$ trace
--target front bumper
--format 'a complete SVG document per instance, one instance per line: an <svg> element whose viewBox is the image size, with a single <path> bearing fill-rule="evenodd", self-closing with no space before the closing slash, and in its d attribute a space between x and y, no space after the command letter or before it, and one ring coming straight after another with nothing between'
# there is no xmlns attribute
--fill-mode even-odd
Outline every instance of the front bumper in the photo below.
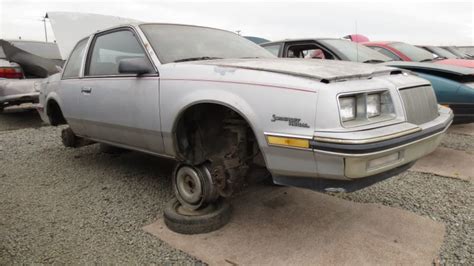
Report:
<svg viewBox="0 0 474 266"><path fill-rule="evenodd" d="M301 163L298 169L287 169L292 165L286 164L286 169L270 168L276 183L288 185L297 186L314 187L316 183L321 185L326 181L341 181L341 187L343 182L356 183L372 183L365 181L384 179L405 170L418 159L434 151L440 143L445 132L453 120L453 112L448 108L440 107L440 115L432 121L421 125L405 123L369 130L354 132L328 132L324 133L316 132L314 137L309 142L309 148L290 152L294 156L298 156ZM308 152L313 154L312 163L316 165L311 172L306 170L312 168L306 167L310 162ZM324 187L333 186L333 182L328 182ZM266 159L272 163L272 158ZM285 149L279 146L280 151ZM303 168L305 171L298 170Z"/></svg>

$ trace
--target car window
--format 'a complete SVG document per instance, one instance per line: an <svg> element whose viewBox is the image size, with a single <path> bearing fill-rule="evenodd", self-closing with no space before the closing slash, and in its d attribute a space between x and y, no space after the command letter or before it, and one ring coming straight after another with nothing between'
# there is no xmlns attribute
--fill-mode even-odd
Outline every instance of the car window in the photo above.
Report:
<svg viewBox="0 0 474 266"><path fill-rule="evenodd" d="M382 53L384 55L389 57L395 61L402 61L402 59L398 56L392 52L384 48L380 47L373 46L369 46L369 47L378 52Z"/></svg>
<svg viewBox="0 0 474 266"><path fill-rule="evenodd" d="M391 61L391 59L382 54L375 51L361 44L346 40L342 39L322 39L318 41L329 48L330 50L335 51L340 54L347 58L347 60L357 62L371 63Z"/></svg>
<svg viewBox="0 0 474 266"><path fill-rule="evenodd" d="M294 58L317 59L335 59L333 55L321 47L315 44L311 43L312 44L295 44L289 45L286 51L287 56L285 57Z"/></svg>
<svg viewBox="0 0 474 266"><path fill-rule="evenodd" d="M79 77L79 74L83 57L84 55L85 47L87 43L88 39L84 39L78 43L74 49L71 53L67 64L64 69L63 78L75 78Z"/></svg>
<svg viewBox="0 0 474 266"><path fill-rule="evenodd" d="M234 33L222 30L203 27L182 25L160 24L143 24L140 27L144 32L158 56L159 59L163 64L175 62L223 58L274 58L274 56L262 47Z"/></svg>
<svg viewBox="0 0 474 266"><path fill-rule="evenodd" d="M265 49L271 53L276 56L279 56L279 52L281 47L281 44L275 44L277 45L273 45L263 46Z"/></svg>
<svg viewBox="0 0 474 266"><path fill-rule="evenodd" d="M121 60L135 58L146 58L145 52L132 31L126 30L121 30L97 36L93 44L92 50L86 72L87 76L115 75L119 75L119 64Z"/></svg>
<svg viewBox="0 0 474 266"><path fill-rule="evenodd" d="M421 62L433 60L434 58L433 54L423 49L409 44L398 42L394 43L390 43L389 46L399 51L404 54L412 60L412 61Z"/></svg>

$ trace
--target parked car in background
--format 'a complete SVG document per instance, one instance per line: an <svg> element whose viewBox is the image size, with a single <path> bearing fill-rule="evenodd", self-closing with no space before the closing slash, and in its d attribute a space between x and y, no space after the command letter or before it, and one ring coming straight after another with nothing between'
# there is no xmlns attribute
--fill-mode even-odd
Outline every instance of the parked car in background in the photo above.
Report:
<svg viewBox="0 0 474 266"><path fill-rule="evenodd" d="M420 45L416 47L418 47L424 49L429 52L432 53L435 58L440 59L451 59L462 58L458 56L443 48L435 46L422 46Z"/></svg>
<svg viewBox="0 0 474 266"><path fill-rule="evenodd" d="M470 53L463 51L460 49L456 47L452 46L444 46L440 47L454 54L460 58L465 59L474 59L474 55Z"/></svg>
<svg viewBox="0 0 474 266"><path fill-rule="evenodd" d="M456 46L455 48L463 53L467 54L471 57L474 56L474 46Z"/></svg>
<svg viewBox="0 0 474 266"><path fill-rule="evenodd" d="M51 76L43 85L39 108L44 120L54 125L66 122L70 128L64 131L65 144L72 147L80 138L175 159L179 162L173 174L173 189L177 198L165 211L165 222L174 231L189 233L192 226L202 228L201 214L209 212L209 206L221 207L219 198L229 197L242 188L247 179L266 168L276 183L323 190L353 191L404 171L418 159L431 152L438 146L445 131L452 122L453 115L450 109L438 105L431 85L425 80L393 68L371 64L318 60L279 59L257 45L231 32L210 28L185 25L147 23L126 25L100 31L80 41L71 53L62 73Z"/></svg>
<svg viewBox="0 0 474 266"><path fill-rule="evenodd" d="M474 122L474 72L472 68L467 68L438 64L400 61L394 61L389 57L384 55L384 49L379 53L363 45L343 39L317 38L319 39L309 39L287 40L262 44L262 46L274 54L280 57L291 57L311 59L323 59L342 60L369 63L378 63L390 66L409 70L430 81L435 91L438 103L448 106L453 109L456 122Z"/></svg>
<svg viewBox="0 0 474 266"><path fill-rule="evenodd" d="M369 47L390 57L394 60L405 61L422 62L426 62L440 64L444 64L463 67L467 67L474 68L474 61L470 60L462 59L455 59L435 58L433 54L423 49L410 44L405 43L401 42L365 42L361 43Z"/></svg>
<svg viewBox="0 0 474 266"><path fill-rule="evenodd" d="M266 43L264 42L269 42L269 40L267 39L262 38L253 36L245 36L243 37L257 44Z"/></svg>
<svg viewBox="0 0 474 266"><path fill-rule="evenodd" d="M0 112L2 112L6 107L26 103L37 103L38 99L40 84L44 78L52 74L59 72L63 63L58 48L55 43L47 43L43 42L15 40L11 41L0 40Z"/></svg>
<svg viewBox="0 0 474 266"><path fill-rule="evenodd" d="M352 41L355 42L366 42L371 41L366 36L359 34L349 34L351 35L347 35L342 38L347 39Z"/></svg>

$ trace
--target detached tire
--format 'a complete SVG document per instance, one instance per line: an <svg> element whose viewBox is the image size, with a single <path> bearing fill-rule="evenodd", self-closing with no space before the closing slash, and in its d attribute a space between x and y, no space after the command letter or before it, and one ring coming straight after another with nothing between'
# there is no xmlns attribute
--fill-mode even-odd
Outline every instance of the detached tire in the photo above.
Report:
<svg viewBox="0 0 474 266"><path fill-rule="evenodd" d="M177 199L172 199L167 205L164 211L164 221L168 228L176 233L185 234L200 234L214 231L222 227L228 223L231 217L231 205L227 202L222 200L208 206L201 210L192 211L190 210L184 209Z"/></svg>

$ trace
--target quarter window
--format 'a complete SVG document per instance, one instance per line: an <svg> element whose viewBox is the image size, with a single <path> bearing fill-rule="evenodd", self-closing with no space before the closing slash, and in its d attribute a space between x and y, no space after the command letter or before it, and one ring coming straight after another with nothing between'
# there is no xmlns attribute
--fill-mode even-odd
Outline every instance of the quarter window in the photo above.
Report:
<svg viewBox="0 0 474 266"><path fill-rule="evenodd" d="M86 38L78 43L74 49L71 53L67 64L64 69L63 78L78 78L79 76L85 49L88 39Z"/></svg>
<svg viewBox="0 0 474 266"><path fill-rule="evenodd" d="M128 30L122 30L97 36L94 42L91 54L90 55L89 64L86 75L91 76L114 75L119 75L119 64L121 60L135 58L146 58L145 52L133 33Z"/></svg>

